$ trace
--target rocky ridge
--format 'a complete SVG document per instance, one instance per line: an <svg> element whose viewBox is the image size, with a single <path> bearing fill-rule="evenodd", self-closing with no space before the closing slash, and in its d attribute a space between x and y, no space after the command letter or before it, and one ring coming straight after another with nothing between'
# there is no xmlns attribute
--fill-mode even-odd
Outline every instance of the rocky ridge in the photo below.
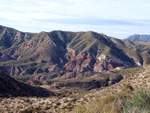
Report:
<svg viewBox="0 0 150 113"><path fill-rule="evenodd" d="M124 67L135 67L144 65L150 63L150 55L149 47L150 49L149 43L141 43L134 41L129 41L121 40L106 36L107 35L96 33L91 31L85 32L75 32L55 31L49 32L31 33L27 33L21 32L11 28L3 27L5 26L0 26L0 31L1 29L0 36L0 70L1 70L10 75L23 76L27 77L31 75L33 80L44 81L55 79L61 77L64 79L73 79L77 77L83 73L90 72L94 72L98 73L108 71L112 71L117 68Z"/></svg>

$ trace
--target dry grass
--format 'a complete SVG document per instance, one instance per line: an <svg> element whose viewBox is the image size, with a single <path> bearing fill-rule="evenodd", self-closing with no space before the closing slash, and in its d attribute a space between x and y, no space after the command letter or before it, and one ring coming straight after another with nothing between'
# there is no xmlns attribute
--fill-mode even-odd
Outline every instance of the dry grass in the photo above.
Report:
<svg viewBox="0 0 150 113"><path fill-rule="evenodd" d="M121 113L123 109L123 104L125 100L131 98L131 95L133 91L132 85L131 87L130 84L124 84L124 88L122 89L123 90L114 94L110 94L105 96L106 97L101 98L97 98L97 99L87 103L87 104L82 105L78 105L74 110L73 112L76 113Z"/></svg>

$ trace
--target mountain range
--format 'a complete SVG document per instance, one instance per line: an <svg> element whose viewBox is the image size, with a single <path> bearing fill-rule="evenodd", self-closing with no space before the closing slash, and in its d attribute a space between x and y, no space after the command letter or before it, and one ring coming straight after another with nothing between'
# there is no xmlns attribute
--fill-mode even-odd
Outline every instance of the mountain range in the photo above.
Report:
<svg viewBox="0 0 150 113"><path fill-rule="evenodd" d="M144 35L134 34L136 35L132 35L126 38L125 40L137 40L141 41L150 42L150 35Z"/></svg>
<svg viewBox="0 0 150 113"><path fill-rule="evenodd" d="M149 90L150 84L149 72L150 68L150 42L131 40L123 40L114 38L101 33L97 33L92 31L82 32L54 31L48 32L32 33L22 32L15 29L2 26L0 26L0 112L15 112L19 113L32 112L43 112L47 113L51 112L55 113L60 112L93 112L97 111L104 112L110 112L119 113L128 110L128 106L126 104L134 108L129 111L142 112L141 107L149 95L147 95L146 90ZM142 104L138 107L132 106L137 102ZM150 105L147 101L143 106ZM142 87L141 93L137 91ZM142 101L138 99L142 97ZM145 111L146 107L142 110Z"/></svg>
<svg viewBox="0 0 150 113"><path fill-rule="evenodd" d="M119 69L123 68L136 67L145 65L150 63L150 42L145 42L130 40L122 40L107 36L103 34L97 33L92 31L84 32L77 32L57 31L33 33L22 32L9 27L0 26L0 70L10 75L15 77L19 80L22 80L31 84L51 84L57 81L64 81L69 79L81 80L81 78L87 82L89 78L93 80L92 76L96 76L102 72L108 72ZM100 80L105 79L101 75ZM107 78L104 80L108 82ZM94 80L98 80L95 77ZM116 78L118 81L118 76Z"/></svg>

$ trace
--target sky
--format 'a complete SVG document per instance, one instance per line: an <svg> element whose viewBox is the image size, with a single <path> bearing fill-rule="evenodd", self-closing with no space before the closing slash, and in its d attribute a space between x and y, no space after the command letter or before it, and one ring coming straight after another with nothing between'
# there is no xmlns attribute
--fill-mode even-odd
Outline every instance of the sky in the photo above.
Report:
<svg viewBox="0 0 150 113"><path fill-rule="evenodd" d="M55 30L71 31L75 32L82 31L94 31L99 33L103 33L109 36L122 39L134 34L150 34L150 0L94 0L0 0L0 25L11 27L24 32L35 32L37 33L43 31L49 32Z"/></svg>

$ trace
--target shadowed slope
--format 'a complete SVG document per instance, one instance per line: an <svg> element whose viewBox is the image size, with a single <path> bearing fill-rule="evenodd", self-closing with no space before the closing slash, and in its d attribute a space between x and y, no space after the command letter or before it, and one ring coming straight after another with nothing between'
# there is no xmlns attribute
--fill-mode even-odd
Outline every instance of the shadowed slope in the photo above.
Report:
<svg viewBox="0 0 150 113"><path fill-rule="evenodd" d="M34 87L21 82L19 82L14 79L8 75L4 73L1 70L0 72L0 97L4 97L15 96L15 97L18 96L33 96L42 97L46 97L54 95L55 94L51 92L39 87Z"/></svg>

